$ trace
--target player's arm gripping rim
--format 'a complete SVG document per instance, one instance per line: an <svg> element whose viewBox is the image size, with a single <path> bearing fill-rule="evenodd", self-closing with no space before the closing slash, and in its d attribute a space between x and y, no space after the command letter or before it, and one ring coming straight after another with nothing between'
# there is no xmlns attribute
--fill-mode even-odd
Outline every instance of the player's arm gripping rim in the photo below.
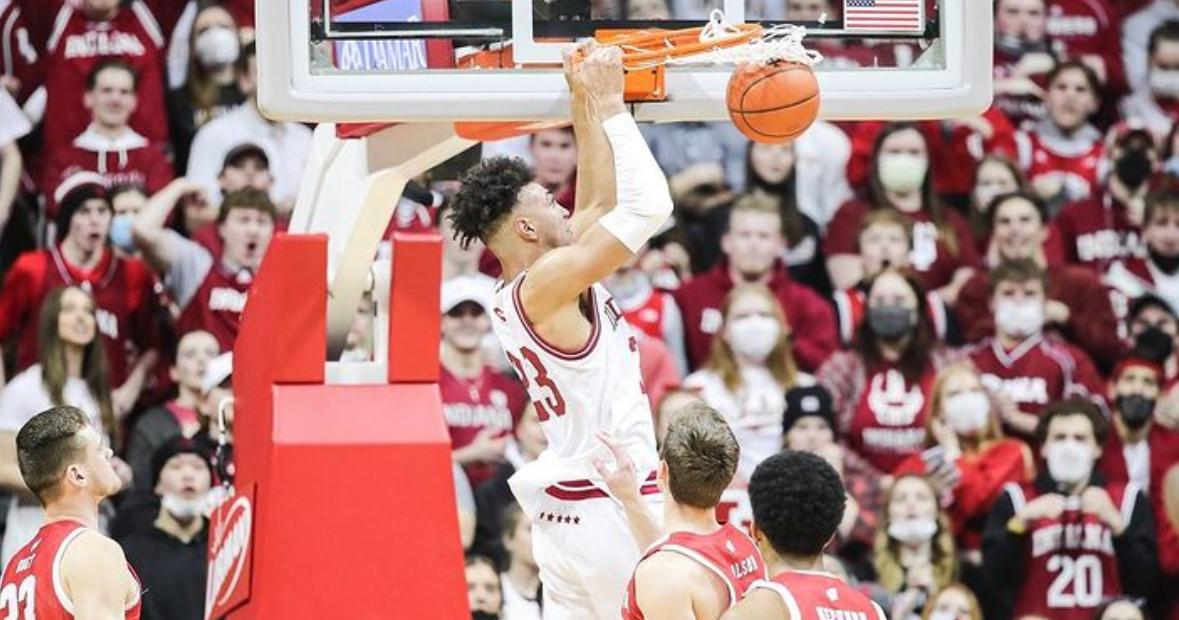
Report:
<svg viewBox="0 0 1179 620"><path fill-rule="evenodd" d="M571 108L574 131L577 142L577 159L575 197L575 207L570 223L574 240L578 239L604 215L613 209L617 201L617 187L613 156L609 140L603 128L603 121L619 112L614 105L604 106L599 95L587 92L581 84L575 82L573 72L578 69L578 64L597 47L592 39L578 48L564 51L565 73L571 96Z"/></svg>
<svg viewBox="0 0 1179 620"><path fill-rule="evenodd" d="M74 619L79 620L123 620L128 592L128 576L127 562L120 546L114 541L96 533L88 531L80 535L66 548L60 569L62 582L66 593L75 606Z"/></svg>
<svg viewBox="0 0 1179 620"><path fill-rule="evenodd" d="M529 268L528 275L522 286L521 297L530 317L543 328L543 323L559 311L575 301L585 290L629 261L670 216L673 207L665 178L623 102L623 76L620 50L615 47L602 47L594 50L574 68L573 80L581 82L585 91L586 110L594 110L596 116L607 120L600 122L613 153L613 164L617 185L617 206L598 217L597 221L585 228L572 245L550 251ZM592 122L587 113L581 124ZM590 171L579 169L579 175ZM579 144L583 134L577 133Z"/></svg>

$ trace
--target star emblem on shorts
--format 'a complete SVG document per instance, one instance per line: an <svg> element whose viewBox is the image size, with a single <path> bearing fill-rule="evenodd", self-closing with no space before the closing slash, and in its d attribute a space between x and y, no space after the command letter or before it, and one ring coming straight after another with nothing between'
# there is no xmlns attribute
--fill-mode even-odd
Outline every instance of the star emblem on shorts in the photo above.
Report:
<svg viewBox="0 0 1179 620"><path fill-rule="evenodd" d="M573 520L573 524L579 524L580 522L580 518L578 517L574 517Z"/></svg>
<svg viewBox="0 0 1179 620"><path fill-rule="evenodd" d="M556 516L551 513L549 513L546 517L548 522L553 522L555 518L555 517Z"/></svg>

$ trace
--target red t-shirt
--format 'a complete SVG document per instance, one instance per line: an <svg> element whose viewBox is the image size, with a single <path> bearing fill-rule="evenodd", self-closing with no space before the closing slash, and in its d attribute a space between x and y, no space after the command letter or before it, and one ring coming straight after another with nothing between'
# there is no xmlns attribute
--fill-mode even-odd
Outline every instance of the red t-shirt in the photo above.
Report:
<svg viewBox="0 0 1179 620"><path fill-rule="evenodd" d="M132 131L112 141L88 129L70 143L58 149L42 168L40 188L47 197L46 214L50 219L56 216L58 205L52 198L57 187L71 175L80 171L89 171L101 174L107 187L125 184L137 185L144 188L148 195L153 195L173 180L174 174L163 144L150 142L144 137Z"/></svg>
<svg viewBox="0 0 1179 620"><path fill-rule="evenodd" d="M479 377L472 379L457 377L443 366L440 371L439 386L443 411L454 449L462 448L471 443L478 433L486 429L491 429L504 436L511 436L527 402L526 394L518 381L489 367L485 367ZM494 476L495 466L490 464L478 464L464 467L471 485L475 487Z"/></svg>
<svg viewBox="0 0 1179 620"><path fill-rule="evenodd" d="M204 279L193 296L182 310L176 328L178 338L196 329L210 332L218 341L222 351L232 351L240 326L241 318L254 277L246 268L235 272L219 261L209 269Z"/></svg>
<svg viewBox="0 0 1179 620"><path fill-rule="evenodd" d="M7 274L0 290L0 342L18 336L17 354L18 371L38 362L37 335L41 305L51 291L61 286L76 285L89 290L95 299L98 331L103 336L111 386L116 388L126 380L132 362L143 352L158 348L159 297L155 275L139 260L118 258L108 249L94 269L84 272L69 264L56 246L48 249L28 252L19 257Z"/></svg>
<svg viewBox="0 0 1179 620"><path fill-rule="evenodd" d="M864 389L854 409L847 439L850 446L876 469L886 473L891 472L908 457L921 451L925 436L925 422L928 398L936 372L929 368L918 383L911 382L894 366L884 366L868 375Z"/></svg>
<svg viewBox="0 0 1179 620"><path fill-rule="evenodd" d="M1063 344L1035 335L1008 352L993 338L987 339L972 349L969 357L979 372L983 384L993 392L1006 395L1015 403L1021 412L1038 415L1050 403L1077 393L1101 394L1102 383L1095 375L1090 361L1081 358L1082 353Z"/></svg>
<svg viewBox="0 0 1179 620"><path fill-rule="evenodd" d="M645 553L640 563L658 552L676 553L695 561L717 577L725 584L729 594L729 608L735 605L754 583L766 578L766 567L760 552L749 536L731 525L724 525L711 534L704 535L687 532L674 532L652 545ZM645 616L637 604L635 593L636 584L633 575L628 585L622 613L623 620L643 620Z"/></svg>
<svg viewBox="0 0 1179 620"><path fill-rule="evenodd" d="M976 267L980 265L980 259L968 224L961 215L948 209L943 210L947 233L957 241L957 252L952 252L929 214L923 211L913 213L898 212L912 222L912 249L910 253L910 265L924 287L928 290L934 290L949 283L955 271L962 267ZM857 247L860 221L872 210L867 203L857 200L846 202L838 211L829 224L823 252L828 256L843 254L857 254Z"/></svg>
<svg viewBox="0 0 1179 620"><path fill-rule="evenodd" d="M1136 257L1142 257L1146 254L1139 227L1131 223L1125 206L1117 202L1107 193L1092 199L1067 205L1056 218L1055 227L1059 231L1066 258L1069 262L1082 265L1104 274L1114 260Z"/></svg>
<svg viewBox="0 0 1179 620"><path fill-rule="evenodd" d="M44 525L38 532L34 539L15 554L5 569L0 587L0 607L7 609L13 618L26 618L40 620L71 620L75 619L73 602L62 599L63 590L60 586L60 564L65 547L87 529L82 523L71 520L62 520ZM132 606L125 609L123 617L127 620L139 620L142 608L141 595ZM139 581L129 563L128 570Z"/></svg>

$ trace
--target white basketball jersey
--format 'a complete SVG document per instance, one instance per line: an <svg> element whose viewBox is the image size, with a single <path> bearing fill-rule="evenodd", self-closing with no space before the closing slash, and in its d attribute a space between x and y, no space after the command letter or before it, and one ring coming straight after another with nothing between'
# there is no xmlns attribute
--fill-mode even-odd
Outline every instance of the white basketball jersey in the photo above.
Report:
<svg viewBox="0 0 1179 620"><path fill-rule="evenodd" d="M536 333L523 309L519 291L527 271L508 284L502 284L496 294L491 320L494 329L512 366L525 386L538 414L547 439L550 456L565 459L579 459L602 451L604 447L595 435L604 430L629 448L637 467L652 467L657 463L651 408L642 385L636 339L615 303L603 285L594 284L583 298L588 304L592 330L587 343L577 351L563 351L546 342Z"/></svg>

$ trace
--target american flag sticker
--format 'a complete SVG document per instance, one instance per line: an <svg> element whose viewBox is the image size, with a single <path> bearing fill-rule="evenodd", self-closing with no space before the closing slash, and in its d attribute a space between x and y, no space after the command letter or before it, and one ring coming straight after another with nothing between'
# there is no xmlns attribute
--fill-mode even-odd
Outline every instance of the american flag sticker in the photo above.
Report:
<svg viewBox="0 0 1179 620"><path fill-rule="evenodd" d="M844 30L852 31L919 32L924 31L924 0L844 0L843 9Z"/></svg>

